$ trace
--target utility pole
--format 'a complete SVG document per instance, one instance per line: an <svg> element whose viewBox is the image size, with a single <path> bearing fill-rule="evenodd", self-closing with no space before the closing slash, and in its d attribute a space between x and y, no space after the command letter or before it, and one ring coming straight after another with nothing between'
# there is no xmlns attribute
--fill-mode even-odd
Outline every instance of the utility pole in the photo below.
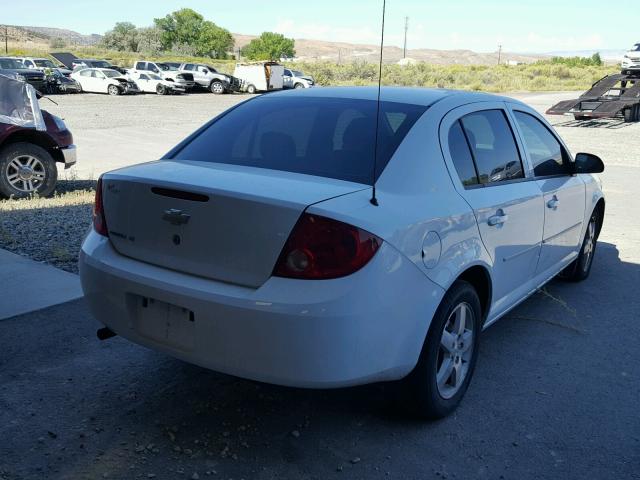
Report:
<svg viewBox="0 0 640 480"><path fill-rule="evenodd" d="M342 60L342 54L341 50L343 49L339 48L338 51L338 65L340 65Z"/></svg>
<svg viewBox="0 0 640 480"><path fill-rule="evenodd" d="M404 45L403 58L406 58L407 54L407 38L409 26L409 18L407 15L405 18L405 24L404 41Z"/></svg>
<svg viewBox="0 0 640 480"><path fill-rule="evenodd" d="M501 63L501 59L502 47L504 46L500 45L499 44L498 57L498 65L502 64Z"/></svg>
<svg viewBox="0 0 640 480"><path fill-rule="evenodd" d="M5 54L8 54L8 26L5 25Z"/></svg>

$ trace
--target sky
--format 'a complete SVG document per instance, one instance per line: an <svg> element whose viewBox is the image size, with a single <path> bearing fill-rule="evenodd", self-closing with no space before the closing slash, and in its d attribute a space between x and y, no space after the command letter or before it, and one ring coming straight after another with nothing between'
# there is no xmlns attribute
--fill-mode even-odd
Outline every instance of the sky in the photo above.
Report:
<svg viewBox="0 0 640 480"><path fill-rule="evenodd" d="M608 13L603 3L595 0L483 0L387 0L386 33L385 44L401 46L403 41L405 16L409 17L408 48L467 49L482 52L495 52L500 44L509 52L536 53L591 50L625 49L640 40L640 32L622 25L640 25L640 10L632 0L618 0L610 3L612 11ZM129 21L139 26L150 26L155 18L184 7L192 8L217 24L235 33L258 34L264 31L276 31L290 37L372 44L379 44L382 0L311 0L299 1L233 0L225 2L206 0L159 1L155 0L60 0L31 0L27 1L0 0L0 24L56 27L74 30L84 34L103 33L119 21Z"/></svg>

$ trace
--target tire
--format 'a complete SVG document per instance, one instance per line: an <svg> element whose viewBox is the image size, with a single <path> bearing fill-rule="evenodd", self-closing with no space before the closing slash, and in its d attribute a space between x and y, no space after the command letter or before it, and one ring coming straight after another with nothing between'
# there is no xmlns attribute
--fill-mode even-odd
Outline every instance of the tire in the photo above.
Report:
<svg viewBox="0 0 640 480"><path fill-rule="evenodd" d="M37 145L30 143L22 142L8 145L0 151L0 196L7 198L27 198L35 194L44 197L50 196L55 190L57 179L57 170L55 162L49 152ZM23 167L22 175L19 167Z"/></svg>
<svg viewBox="0 0 640 480"><path fill-rule="evenodd" d="M109 85L107 90L108 94L112 96L116 96L120 95L120 89L115 85Z"/></svg>
<svg viewBox="0 0 640 480"><path fill-rule="evenodd" d="M210 86L210 91L216 95L220 95L225 93L225 89L223 83L219 81L213 81Z"/></svg>
<svg viewBox="0 0 640 480"><path fill-rule="evenodd" d="M294 87L294 89L303 89L306 87L301 83L296 83Z"/></svg>
<svg viewBox="0 0 640 480"><path fill-rule="evenodd" d="M427 419L436 419L445 417L450 414L458 407L471 381L477 360L479 347L479 339L482 327L482 315L479 297L472 285L464 281L456 281L445 295L433 318L417 364L411 374L402 381L400 387L400 400L405 410L414 415ZM464 328L460 329L460 318L464 318ZM445 339L445 328L450 337ZM458 336L459 331L463 331L463 336ZM451 346L445 348L445 343ZM464 317L460 316L464 310ZM452 345L449 341L457 343ZM439 374L443 377L438 379Z"/></svg>
<svg viewBox="0 0 640 480"><path fill-rule="evenodd" d="M255 94L257 90L255 86L253 85L249 85L247 88L247 93L251 94Z"/></svg>
<svg viewBox="0 0 640 480"><path fill-rule="evenodd" d="M595 254L597 245L597 241L599 233L600 217L599 211L597 208L592 214L589 221L578 257L558 275L565 280L573 282L581 282L589 277Z"/></svg>
<svg viewBox="0 0 640 480"><path fill-rule="evenodd" d="M578 121L582 121L589 120L589 117L583 115L575 114L574 115L574 119Z"/></svg>
<svg viewBox="0 0 640 480"><path fill-rule="evenodd" d="M159 95L165 95L167 94L167 90L165 86L161 84L158 84L156 88L156 93Z"/></svg>
<svg viewBox="0 0 640 480"><path fill-rule="evenodd" d="M624 121L625 123L629 123L634 121L634 113L635 108L631 107L630 107L623 109L623 113Z"/></svg>

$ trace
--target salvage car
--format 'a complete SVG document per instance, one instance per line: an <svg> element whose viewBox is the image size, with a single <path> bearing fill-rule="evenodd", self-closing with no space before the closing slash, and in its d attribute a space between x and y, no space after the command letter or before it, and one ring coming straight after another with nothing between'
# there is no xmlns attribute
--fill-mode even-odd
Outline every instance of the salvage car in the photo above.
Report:
<svg viewBox="0 0 640 480"><path fill-rule="evenodd" d="M148 72L146 73L142 73L131 75L129 76L137 85L141 92L154 93L160 95L186 93L185 87L177 83L168 81L153 73Z"/></svg>
<svg viewBox="0 0 640 480"><path fill-rule="evenodd" d="M49 70L45 74L46 83L43 92L47 94L70 93L79 93L83 90L81 86L75 79L66 76L58 69Z"/></svg>
<svg viewBox="0 0 640 480"><path fill-rule="evenodd" d="M310 88L315 86L315 81L313 77L304 74L303 72L286 68L285 67L283 77L283 85L286 90L291 88L295 89Z"/></svg>
<svg viewBox="0 0 640 480"><path fill-rule="evenodd" d="M80 274L86 300L94 316L107 328L99 331L102 339L114 334L212 370L264 382L298 387L332 388L392 380L406 408L425 417L441 417L453 412L466 392L477 362L481 332L558 275L575 282L589 277L606 206L597 173L605 169L602 160L592 154L573 154L543 116L520 101L486 94L435 89L383 88L379 103L377 87L312 89L273 93L246 101L209 122L159 160L104 173L97 185L93 227L80 250Z"/></svg>
<svg viewBox="0 0 640 480"><path fill-rule="evenodd" d="M83 92L106 93L113 96L124 94L134 94L140 91L136 83L123 76L120 72L109 69L85 68L74 72L71 77L79 83Z"/></svg>
<svg viewBox="0 0 640 480"><path fill-rule="evenodd" d="M196 86L193 75L191 73L181 72L175 67L160 62L138 61L134 63L133 70L129 73L135 75L142 73L155 73L165 80L173 82L185 88L188 91Z"/></svg>
<svg viewBox="0 0 640 480"><path fill-rule="evenodd" d="M45 58L23 57L16 57L26 68L39 70L45 72L46 70L50 70L59 71L63 75L67 77L73 72L68 69L55 64L54 62L49 59Z"/></svg>
<svg viewBox="0 0 640 480"><path fill-rule="evenodd" d="M0 57L0 74L8 74L17 75L18 79L26 82L33 86L37 90L41 90L45 85L45 78L44 73L38 70L28 69L17 59L9 57Z"/></svg>
<svg viewBox="0 0 640 480"><path fill-rule="evenodd" d="M217 71L214 67L205 64L185 63L179 65L178 70L192 74L196 84L211 91L212 93L217 94L231 93L240 90L240 81L235 77Z"/></svg>
<svg viewBox="0 0 640 480"><path fill-rule="evenodd" d="M624 56L621 66L623 74L633 74L640 75L640 42L634 45Z"/></svg>
<svg viewBox="0 0 640 480"><path fill-rule="evenodd" d="M0 197L9 198L25 198L35 194L46 197L53 193L57 180L56 162L68 169L76 163L76 148L73 142L73 138L62 119L40 109L35 89L21 81L0 74Z"/></svg>

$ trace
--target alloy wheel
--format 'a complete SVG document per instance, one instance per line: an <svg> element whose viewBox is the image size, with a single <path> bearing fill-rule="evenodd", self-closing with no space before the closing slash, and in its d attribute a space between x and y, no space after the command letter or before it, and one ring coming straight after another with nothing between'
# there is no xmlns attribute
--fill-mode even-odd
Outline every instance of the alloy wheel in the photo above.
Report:
<svg viewBox="0 0 640 480"><path fill-rule="evenodd" d="M12 187L21 192L30 193L34 193L42 185L46 178L46 172L44 164L36 157L29 155L20 155L10 160L6 168L5 173L7 180Z"/></svg>
<svg viewBox="0 0 640 480"><path fill-rule="evenodd" d="M441 337L437 358L437 367L436 381L439 394L445 399L450 399L460 390L468 373L470 362L472 358L475 337L473 311L468 303L460 303L451 313L444 327Z"/></svg>

